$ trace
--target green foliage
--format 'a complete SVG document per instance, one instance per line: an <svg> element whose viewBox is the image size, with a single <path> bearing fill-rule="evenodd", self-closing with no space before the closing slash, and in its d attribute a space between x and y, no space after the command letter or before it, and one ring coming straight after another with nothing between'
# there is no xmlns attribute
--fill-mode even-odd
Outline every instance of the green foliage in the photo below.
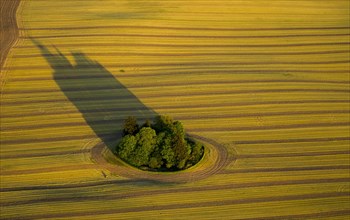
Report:
<svg viewBox="0 0 350 220"><path fill-rule="evenodd" d="M190 139L187 139L187 142L192 151L191 152L188 158L188 165L190 166L196 164L201 158L204 152L204 149L202 144L198 142L196 142Z"/></svg>
<svg viewBox="0 0 350 220"><path fill-rule="evenodd" d="M183 138L178 134L174 134L173 138L172 139L172 145L176 160L179 162L183 159L187 158L189 154L186 142L185 142L184 138Z"/></svg>
<svg viewBox="0 0 350 220"><path fill-rule="evenodd" d="M149 162L149 167L153 169L159 169L161 166L161 162L155 157L151 157L151 158Z"/></svg>
<svg viewBox="0 0 350 220"><path fill-rule="evenodd" d="M158 132L156 133L164 131L169 131L170 128L173 124L173 119L169 116L164 115L160 115L155 117L155 122L153 126L152 127Z"/></svg>
<svg viewBox="0 0 350 220"><path fill-rule="evenodd" d="M172 132L177 135L183 139L185 138L185 131L182 123L178 121L175 121L171 127L172 127Z"/></svg>
<svg viewBox="0 0 350 220"><path fill-rule="evenodd" d="M165 161L166 168L170 169L170 168L174 166L176 161L175 158L175 154L170 144L168 145L162 146L163 150L162 148L161 154L163 158L166 162Z"/></svg>
<svg viewBox="0 0 350 220"><path fill-rule="evenodd" d="M148 163L150 154L152 153L155 147L156 139L156 133L153 129L148 127L143 127L136 135L137 145L136 143L135 155L131 158L133 158L133 161L136 166L147 165Z"/></svg>
<svg viewBox="0 0 350 220"><path fill-rule="evenodd" d="M131 155L134 150L136 146L137 141L136 140L135 136L129 135L127 135L123 137L121 141L117 146L117 151L119 156L123 159L127 161L128 161L129 156Z"/></svg>
<svg viewBox="0 0 350 220"><path fill-rule="evenodd" d="M163 115L155 117L153 125L148 119L141 127L137 123L135 117L128 117L125 121L123 129L123 134L124 136L117 146L116 149L116 153L120 158L137 167L143 167L155 170L178 170L185 169L197 163L201 158L203 154L203 146L202 144L186 138L184 127L181 122L175 121L169 116L161 116Z"/></svg>
<svg viewBox="0 0 350 220"><path fill-rule="evenodd" d="M139 130L139 124L138 126L137 121L135 117L131 116L129 117L124 121L123 132L123 136L130 135L135 135Z"/></svg>
<svg viewBox="0 0 350 220"><path fill-rule="evenodd" d="M142 124L141 128L146 127L151 127L152 125L150 120L148 118L143 125Z"/></svg>

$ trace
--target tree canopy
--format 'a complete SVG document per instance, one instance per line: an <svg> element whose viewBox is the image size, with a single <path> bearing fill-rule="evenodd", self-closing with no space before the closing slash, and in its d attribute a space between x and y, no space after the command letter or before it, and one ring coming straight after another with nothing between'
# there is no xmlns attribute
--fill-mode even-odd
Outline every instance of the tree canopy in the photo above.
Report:
<svg viewBox="0 0 350 220"><path fill-rule="evenodd" d="M194 165L202 158L204 151L204 145L187 137L183 126L181 122L172 120L171 116L161 115L156 117L155 116L153 123L149 120L147 120L140 126L139 126L135 117L130 116L125 120L123 128L123 136L120 142L117 144L115 152L121 159L136 167L150 170L165 171L172 171L185 169Z"/></svg>

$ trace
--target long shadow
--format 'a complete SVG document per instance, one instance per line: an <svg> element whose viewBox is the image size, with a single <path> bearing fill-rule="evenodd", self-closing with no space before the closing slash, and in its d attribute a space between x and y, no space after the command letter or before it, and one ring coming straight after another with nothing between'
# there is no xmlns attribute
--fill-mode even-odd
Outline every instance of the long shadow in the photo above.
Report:
<svg viewBox="0 0 350 220"><path fill-rule="evenodd" d="M71 63L66 56L61 53L56 47L56 53L51 53L49 49L36 40L32 39L34 43L40 50L42 54L50 65L54 72L54 79L62 91L66 96L75 106L83 116L86 122L100 139L112 150L121 134L121 125L127 116L136 116L139 120L150 119L157 115L154 111L148 108L131 92L105 68L99 63L87 57L84 53L76 52L71 53L74 59L74 63Z"/></svg>

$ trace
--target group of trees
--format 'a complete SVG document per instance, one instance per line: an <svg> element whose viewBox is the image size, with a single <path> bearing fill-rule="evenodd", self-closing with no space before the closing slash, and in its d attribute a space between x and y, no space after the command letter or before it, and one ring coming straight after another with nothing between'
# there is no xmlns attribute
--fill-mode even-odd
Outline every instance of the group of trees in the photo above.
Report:
<svg viewBox="0 0 350 220"><path fill-rule="evenodd" d="M129 117L125 120L123 128L123 137L116 147L116 154L122 159L135 167L152 169L153 170L180 170L185 169L197 163L202 157L204 152L204 148L202 144L191 139L186 136L182 123L178 121L175 121L169 116L160 115L160 116L155 117L153 124L148 120L140 126L135 117Z"/></svg>

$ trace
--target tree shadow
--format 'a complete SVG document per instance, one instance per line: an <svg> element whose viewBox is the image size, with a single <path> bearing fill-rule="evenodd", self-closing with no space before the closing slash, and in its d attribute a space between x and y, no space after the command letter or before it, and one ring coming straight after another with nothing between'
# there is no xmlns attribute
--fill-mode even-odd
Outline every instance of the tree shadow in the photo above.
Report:
<svg viewBox="0 0 350 220"><path fill-rule="evenodd" d="M43 56L54 71L53 75L57 84L68 99L72 102L82 115L86 122L95 133L110 149L114 149L116 142L121 137L121 127L127 116L135 116L140 120L151 119L157 114L147 107L102 65L96 61L92 60L81 52L71 52L75 63L70 62L68 58L55 47L56 53L51 53L49 49L36 40L32 39L33 43L39 48Z"/></svg>

